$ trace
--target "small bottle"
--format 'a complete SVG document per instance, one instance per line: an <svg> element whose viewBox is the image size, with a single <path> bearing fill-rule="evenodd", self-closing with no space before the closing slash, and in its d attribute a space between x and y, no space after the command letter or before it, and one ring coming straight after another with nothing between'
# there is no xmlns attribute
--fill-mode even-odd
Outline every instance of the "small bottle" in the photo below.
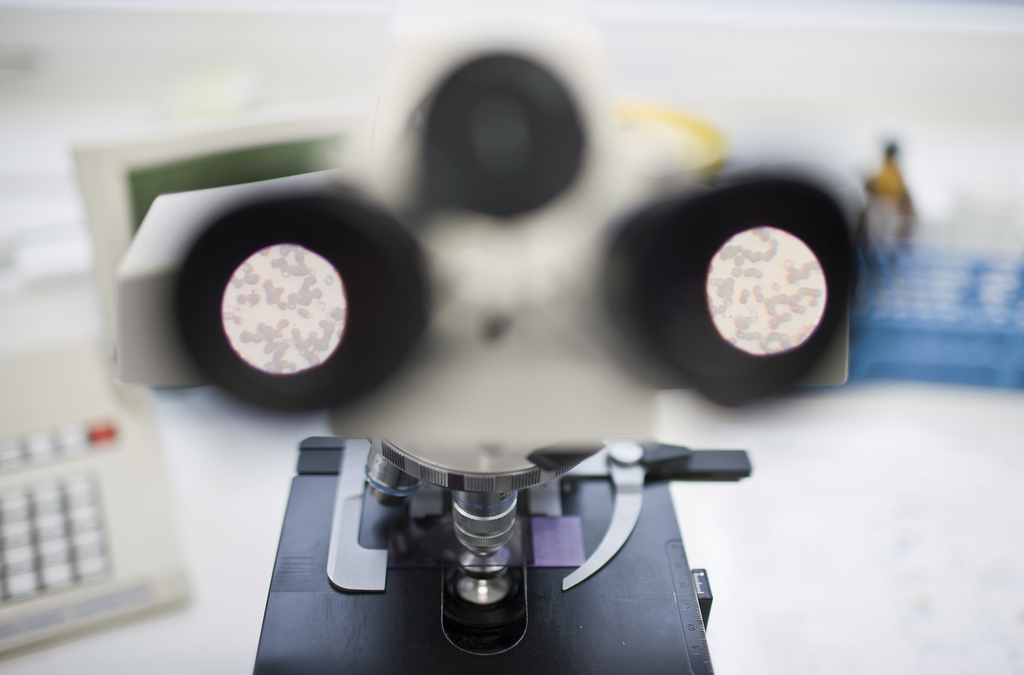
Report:
<svg viewBox="0 0 1024 675"><path fill-rule="evenodd" d="M883 163L879 172L865 183L867 201L865 210L858 228L858 243L867 250L871 250L878 254L884 254L906 245L914 234L915 214L912 200L897 164L899 149L896 143L891 142L886 145Z"/></svg>

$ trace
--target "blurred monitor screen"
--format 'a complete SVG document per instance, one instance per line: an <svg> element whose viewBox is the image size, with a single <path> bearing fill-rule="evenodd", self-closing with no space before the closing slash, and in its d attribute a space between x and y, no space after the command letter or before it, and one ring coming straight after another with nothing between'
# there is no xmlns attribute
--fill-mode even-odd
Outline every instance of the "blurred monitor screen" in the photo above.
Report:
<svg viewBox="0 0 1024 675"><path fill-rule="evenodd" d="M341 153L342 140L338 135L319 138L230 150L151 165L130 170L127 177L131 204L131 227L133 235L141 224L151 204L158 196L165 194L254 182L330 169L337 166Z"/></svg>

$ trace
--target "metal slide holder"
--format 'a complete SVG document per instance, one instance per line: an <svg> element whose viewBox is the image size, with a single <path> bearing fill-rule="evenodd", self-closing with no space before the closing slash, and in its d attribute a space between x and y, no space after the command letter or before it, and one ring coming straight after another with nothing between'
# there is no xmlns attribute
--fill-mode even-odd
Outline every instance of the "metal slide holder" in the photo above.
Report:
<svg viewBox="0 0 1024 675"><path fill-rule="evenodd" d="M684 447L658 444L643 444L633 441L613 441L567 474L576 477L610 477L614 491L614 504L610 524L598 546L582 565L563 579L562 590L566 591L590 577L612 559L630 537L639 519L643 504L645 481L653 479L732 481L750 476L751 466L746 452L742 450L714 450L694 451Z"/></svg>
<svg viewBox="0 0 1024 675"><path fill-rule="evenodd" d="M347 591L381 592L385 589L389 551L363 548L358 541L363 509L363 497L366 483L365 468L370 449L370 441L365 439L353 439L346 441L339 475L332 522L327 561L327 574L332 585L339 589Z"/></svg>

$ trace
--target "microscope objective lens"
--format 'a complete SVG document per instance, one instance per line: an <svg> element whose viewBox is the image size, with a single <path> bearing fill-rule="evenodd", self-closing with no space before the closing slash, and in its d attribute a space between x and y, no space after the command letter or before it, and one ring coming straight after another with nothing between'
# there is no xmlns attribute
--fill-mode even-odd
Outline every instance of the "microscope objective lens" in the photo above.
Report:
<svg viewBox="0 0 1024 675"><path fill-rule="evenodd" d="M406 498L418 490L422 485L422 481L401 470L385 458L378 443L374 443L367 458L365 473L373 498L379 503L386 506L396 506L405 502Z"/></svg>
<svg viewBox="0 0 1024 675"><path fill-rule="evenodd" d="M452 490L453 517L457 537L462 544L472 551L486 555L505 545L512 537L515 524L518 492L471 492Z"/></svg>

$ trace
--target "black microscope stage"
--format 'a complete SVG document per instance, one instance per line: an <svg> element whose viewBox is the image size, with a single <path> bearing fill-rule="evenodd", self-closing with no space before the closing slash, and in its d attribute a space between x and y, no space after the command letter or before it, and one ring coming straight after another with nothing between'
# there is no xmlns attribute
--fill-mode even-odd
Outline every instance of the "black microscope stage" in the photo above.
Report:
<svg viewBox="0 0 1024 675"><path fill-rule="evenodd" d="M449 639L451 596L445 589L453 564L416 560L392 551L384 593L355 593L336 590L328 580L327 565L333 509L345 439L310 439L301 447L298 474L293 481L269 593L255 667L255 673L465 673L485 670L490 675L510 673L690 673L697 675L712 673L700 603L710 611L710 593L702 570L690 571L666 482L647 482L640 517L624 547L594 575L564 592L561 583L573 567L541 567L533 551L532 520L524 500L519 500L520 563L525 589L525 632L515 645L498 653L482 654L462 650ZM614 499L610 480L567 476L561 477L562 517L577 520L586 556L597 547L610 523ZM381 507L366 495L360 541L385 538L383 525L375 528L372 521L408 520L408 513Z"/></svg>

